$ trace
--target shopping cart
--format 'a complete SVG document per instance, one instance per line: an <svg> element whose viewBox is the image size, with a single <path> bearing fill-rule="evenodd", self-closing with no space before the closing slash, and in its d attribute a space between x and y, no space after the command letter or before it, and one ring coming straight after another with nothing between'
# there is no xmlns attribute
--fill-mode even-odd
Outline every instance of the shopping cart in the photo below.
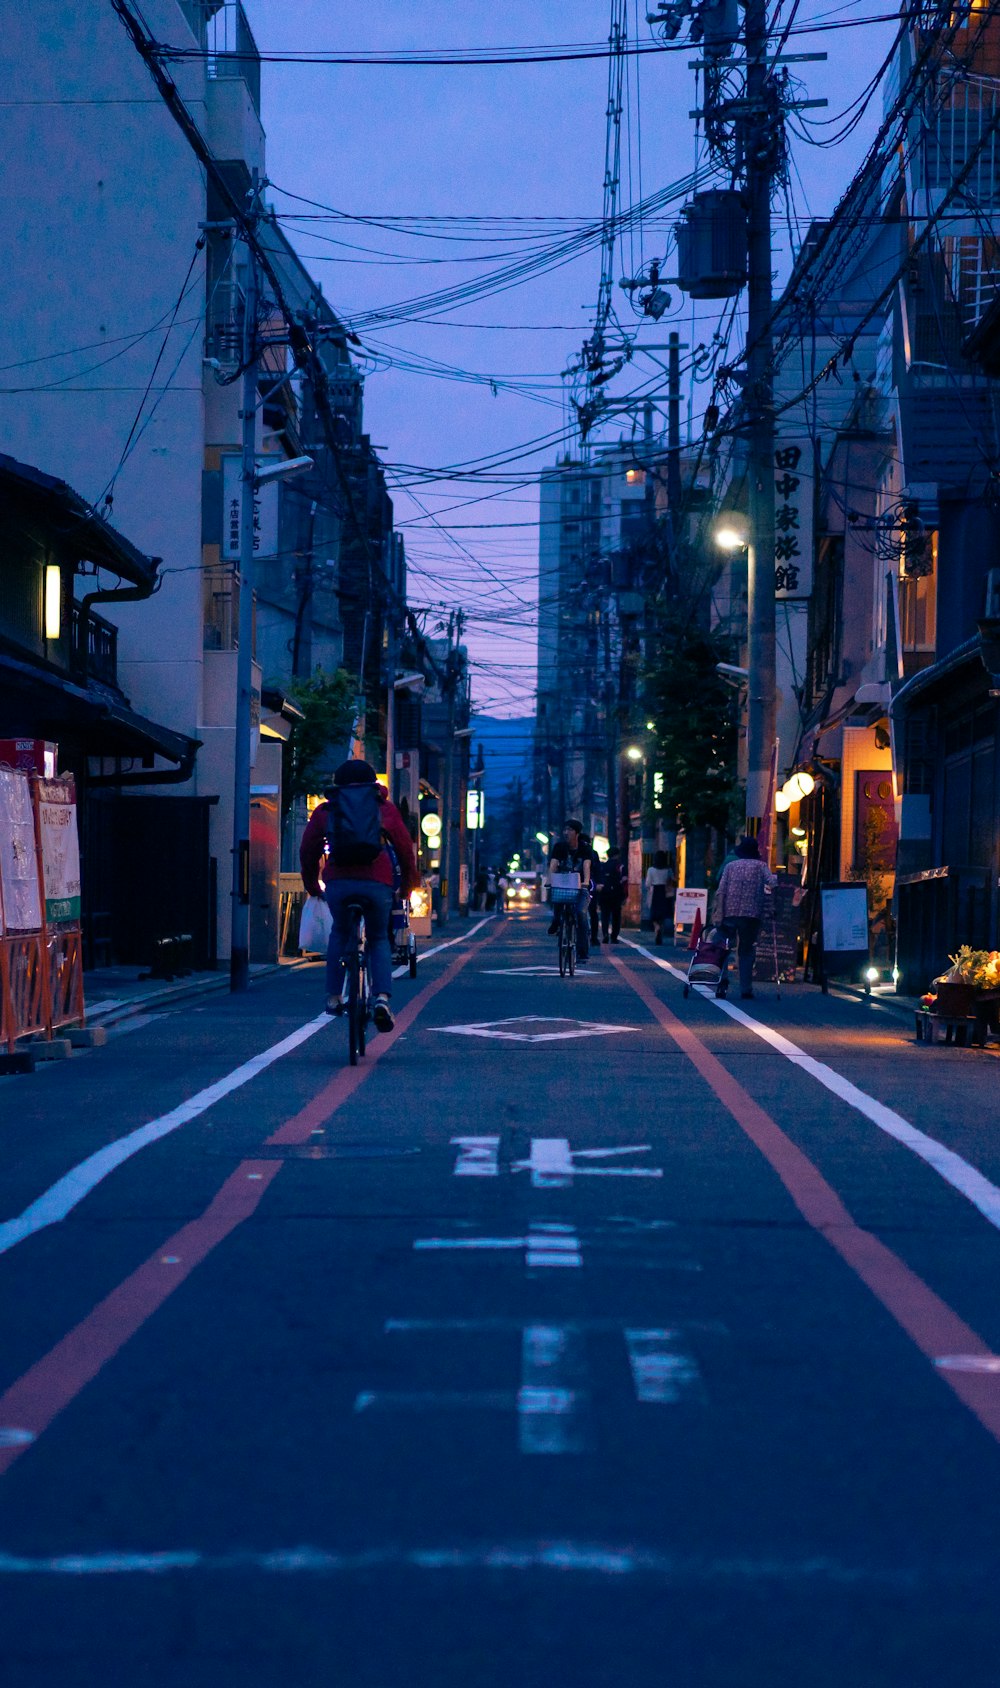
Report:
<svg viewBox="0 0 1000 1688"><path fill-rule="evenodd" d="M723 998L728 992L728 958L731 945L727 932L721 927L709 928L700 940L692 956L683 990L683 996L688 998L692 985L710 985L715 987L715 994Z"/></svg>

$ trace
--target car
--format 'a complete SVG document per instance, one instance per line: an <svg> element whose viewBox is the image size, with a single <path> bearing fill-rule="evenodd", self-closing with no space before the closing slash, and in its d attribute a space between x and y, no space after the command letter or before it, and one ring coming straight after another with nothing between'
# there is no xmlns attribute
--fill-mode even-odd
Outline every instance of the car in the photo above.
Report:
<svg viewBox="0 0 1000 1688"><path fill-rule="evenodd" d="M538 876L536 872L521 870L507 873L508 886L506 899L508 907L526 907L538 901Z"/></svg>

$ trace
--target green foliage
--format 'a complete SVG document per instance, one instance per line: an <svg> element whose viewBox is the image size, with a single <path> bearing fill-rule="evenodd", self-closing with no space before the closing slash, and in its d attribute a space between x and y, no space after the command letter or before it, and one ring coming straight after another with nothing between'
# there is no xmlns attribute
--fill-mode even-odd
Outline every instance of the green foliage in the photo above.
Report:
<svg viewBox="0 0 1000 1688"><path fill-rule="evenodd" d="M329 674L318 667L310 677L294 679L286 689L288 696L302 712L304 720L296 724L290 738L283 746L283 805L287 813L297 798L324 789L334 767L346 758L348 738L354 717L356 682L342 667Z"/></svg>
<svg viewBox="0 0 1000 1688"><path fill-rule="evenodd" d="M732 659L728 643L692 622L668 627L645 674L645 695L650 718L655 722L656 766L663 771L665 816L688 828L707 826L726 829L737 795L736 770L737 738L735 694L716 672L716 663Z"/></svg>

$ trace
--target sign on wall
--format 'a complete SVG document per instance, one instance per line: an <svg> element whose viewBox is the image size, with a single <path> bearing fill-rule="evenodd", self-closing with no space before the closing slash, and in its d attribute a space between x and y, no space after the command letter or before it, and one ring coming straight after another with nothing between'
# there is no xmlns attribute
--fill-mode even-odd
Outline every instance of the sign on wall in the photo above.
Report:
<svg viewBox="0 0 1000 1688"><path fill-rule="evenodd" d="M813 530L815 461L812 441L807 437L776 439L774 455L775 523L775 597L783 600L808 598L812 590L813 568Z"/></svg>
<svg viewBox="0 0 1000 1688"><path fill-rule="evenodd" d="M221 554L224 559L238 561L240 557L241 510L242 488L241 458L231 454L222 457L223 525ZM278 482L272 482L258 488L254 501L254 555L264 557L277 555L278 549Z"/></svg>
<svg viewBox="0 0 1000 1688"><path fill-rule="evenodd" d="M79 922L81 907L81 886L75 786L71 779L38 781L38 800L44 886L46 923L50 925Z"/></svg>
<svg viewBox="0 0 1000 1688"><path fill-rule="evenodd" d="M24 772L0 768L0 886L2 890L3 932L8 933L38 931L42 923L30 786L28 777Z"/></svg>

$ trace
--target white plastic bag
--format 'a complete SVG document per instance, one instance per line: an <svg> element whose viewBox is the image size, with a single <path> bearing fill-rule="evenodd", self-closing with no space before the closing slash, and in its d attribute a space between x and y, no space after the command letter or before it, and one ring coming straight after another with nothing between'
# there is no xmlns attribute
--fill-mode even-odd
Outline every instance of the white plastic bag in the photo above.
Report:
<svg viewBox="0 0 1000 1688"><path fill-rule="evenodd" d="M302 953L326 954L332 929L332 918L325 899L319 896L309 895L306 900L301 914L298 940L299 948Z"/></svg>

